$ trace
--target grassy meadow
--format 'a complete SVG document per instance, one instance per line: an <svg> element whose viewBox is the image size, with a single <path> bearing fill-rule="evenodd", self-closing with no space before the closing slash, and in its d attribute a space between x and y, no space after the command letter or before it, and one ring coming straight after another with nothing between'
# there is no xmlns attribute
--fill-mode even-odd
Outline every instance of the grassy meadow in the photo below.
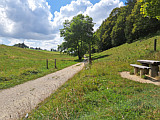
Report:
<svg viewBox="0 0 160 120"><path fill-rule="evenodd" d="M3 45L0 45L0 89L3 89L15 86L15 85L23 83L27 81L32 80L45 75L56 71L62 69L66 67L74 64L78 61L76 61L77 58L66 55L60 54L59 52L41 51L32 50L28 49L24 49L16 47L12 47ZM49 63L49 69L46 68L46 59L48 59ZM57 68L56 70L54 66L55 58L57 61Z"/></svg>
<svg viewBox="0 0 160 120"><path fill-rule="evenodd" d="M51 119L62 120L66 119L75 120L97 120L101 119L108 120L123 120L121 119L130 120L150 120L148 119L159 120L160 118L160 87L152 84L144 84L126 79L120 77L119 72L126 71L133 72L133 67L130 66L131 63L137 63L137 59L143 59L160 60L160 36L156 36L154 37L141 39L141 41L138 41L131 44L125 44L108 50L101 53L97 53L92 56L94 60L92 65L90 69L85 69L83 70L67 82L53 94L43 102L34 110L30 113L28 119L37 120L46 120ZM155 38L157 38L157 51L155 52L153 51L154 41Z"/></svg>

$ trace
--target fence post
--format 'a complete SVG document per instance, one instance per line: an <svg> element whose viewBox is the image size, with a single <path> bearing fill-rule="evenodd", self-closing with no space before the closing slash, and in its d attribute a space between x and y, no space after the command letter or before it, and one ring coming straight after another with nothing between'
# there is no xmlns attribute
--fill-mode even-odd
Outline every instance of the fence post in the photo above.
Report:
<svg viewBox="0 0 160 120"><path fill-rule="evenodd" d="M55 67L57 70L56 63L56 58L55 61Z"/></svg>
<svg viewBox="0 0 160 120"><path fill-rule="evenodd" d="M48 59L46 59L46 67L48 70Z"/></svg>
<svg viewBox="0 0 160 120"><path fill-rule="evenodd" d="M154 51L156 51L157 39L155 39L154 42Z"/></svg>

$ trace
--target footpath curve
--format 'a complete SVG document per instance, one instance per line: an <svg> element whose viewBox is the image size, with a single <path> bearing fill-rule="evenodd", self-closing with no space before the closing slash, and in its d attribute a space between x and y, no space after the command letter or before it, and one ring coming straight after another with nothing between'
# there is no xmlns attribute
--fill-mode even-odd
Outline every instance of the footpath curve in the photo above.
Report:
<svg viewBox="0 0 160 120"><path fill-rule="evenodd" d="M33 109L46 98L48 97L57 89L62 85L69 79L71 78L77 73L84 67L84 63L82 62L63 69L61 70L45 76L32 81L29 81L23 84L18 85L12 88L7 89L0 91L0 120L6 120L19 119L29 112Z"/></svg>

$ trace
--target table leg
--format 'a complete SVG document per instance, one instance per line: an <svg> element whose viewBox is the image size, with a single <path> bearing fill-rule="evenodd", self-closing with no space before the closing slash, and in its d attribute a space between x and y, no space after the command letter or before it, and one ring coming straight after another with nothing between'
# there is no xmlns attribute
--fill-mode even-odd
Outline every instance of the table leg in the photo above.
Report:
<svg viewBox="0 0 160 120"><path fill-rule="evenodd" d="M140 69L140 76L141 78L143 74L144 76L144 72L145 70L144 69Z"/></svg>
<svg viewBox="0 0 160 120"><path fill-rule="evenodd" d="M145 69L144 72L144 74L149 74L149 69Z"/></svg>
<svg viewBox="0 0 160 120"><path fill-rule="evenodd" d="M144 72L144 74L149 74L149 69L145 69ZM149 64L143 63L141 64L144 66L150 67L149 66Z"/></svg>
<svg viewBox="0 0 160 120"><path fill-rule="evenodd" d="M138 68L134 67L134 73L136 76L138 72Z"/></svg>
<svg viewBox="0 0 160 120"><path fill-rule="evenodd" d="M151 77L155 77L158 76L159 67L158 66L150 65L151 68L149 73Z"/></svg>

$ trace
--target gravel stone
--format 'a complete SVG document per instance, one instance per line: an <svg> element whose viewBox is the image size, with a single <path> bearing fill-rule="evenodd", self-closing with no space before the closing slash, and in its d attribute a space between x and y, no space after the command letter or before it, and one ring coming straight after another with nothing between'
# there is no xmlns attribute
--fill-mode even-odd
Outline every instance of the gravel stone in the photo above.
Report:
<svg viewBox="0 0 160 120"><path fill-rule="evenodd" d="M131 75L130 76L130 72L125 72L127 71L123 72L120 73L121 77L129 79L135 81L142 83L150 83L156 85L160 85L160 80L156 80L155 78L143 79L139 77L141 76Z"/></svg>
<svg viewBox="0 0 160 120"><path fill-rule="evenodd" d="M43 101L53 93L69 79L71 78L77 73L84 67L84 63L82 62L66 68L56 72L37 79L35 80L29 81L23 84L18 85L14 87L0 91L0 120L10 120L19 119L26 115L28 113L37 106L37 105Z"/></svg>

